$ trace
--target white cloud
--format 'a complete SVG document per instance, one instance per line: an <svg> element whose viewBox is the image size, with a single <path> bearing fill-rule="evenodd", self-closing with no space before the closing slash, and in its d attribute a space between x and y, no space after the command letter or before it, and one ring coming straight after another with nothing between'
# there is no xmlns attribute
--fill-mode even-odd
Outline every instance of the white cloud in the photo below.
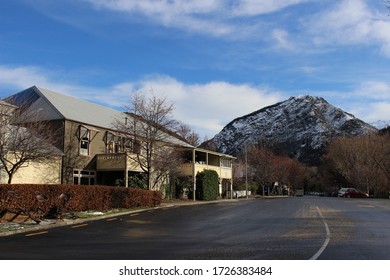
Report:
<svg viewBox="0 0 390 280"><path fill-rule="evenodd" d="M286 0L282 1L278 0L235 0L231 1L219 0L199 0L195 1L179 0L172 1L167 0L156 1L152 0L83 0L89 2L98 8L109 9L114 11L130 13L140 13L150 17L156 17L164 22L168 22L173 21L175 17L180 15L191 16L199 15L203 16L212 14L213 15L219 14L226 18L241 16L252 16L270 13L283 9L289 6L306 2L310 0Z"/></svg>
<svg viewBox="0 0 390 280"><path fill-rule="evenodd" d="M370 121L385 120L390 120L390 102L375 102L377 103L372 103L371 106L372 110L371 111L367 117Z"/></svg>
<svg viewBox="0 0 390 280"><path fill-rule="evenodd" d="M167 15L188 14L192 14L207 13L213 12L218 9L223 5L223 1L219 0L209 0L187 1L177 1L161 0L163 1L145 0L142 1L136 0L85 0L92 3L96 7L107 8L118 11L127 12L139 12L143 13L147 15L165 15L168 17Z"/></svg>
<svg viewBox="0 0 390 280"><path fill-rule="evenodd" d="M298 4L309 1L307 0L287 0L283 1L277 0L244 0L235 2L239 2L234 6L232 13L236 15L246 16L257 15L265 14L274 12L285 8L289 6Z"/></svg>
<svg viewBox="0 0 390 280"><path fill-rule="evenodd" d="M205 83L187 83L179 81L172 77L163 75L152 75L136 81L126 81L103 88L83 86L63 79L63 72L58 72L33 66L20 66L16 67L0 65L1 87L11 89L3 97L35 85L39 86L76 97L119 109L128 103L133 92L138 91L148 93L152 91L157 95L166 97L168 101L173 102L175 107L174 113L176 118L189 125L202 136L212 137L217 133L229 122L236 118L288 98L287 94L266 86L247 84L234 84L224 81L212 81ZM379 120L390 120L390 83L377 80L362 81L362 82L349 92L314 92L310 94L326 97L331 97L337 106L367 122L373 122Z"/></svg>
<svg viewBox="0 0 390 280"><path fill-rule="evenodd" d="M233 84L221 81L216 81L203 84L185 84L171 77L165 76L157 76L146 79L135 84L131 83L124 84L119 87L123 88L137 90L147 93L152 89L154 94L161 95L174 103L175 107L175 116L180 120L190 125L202 135L206 135L211 138L217 133L229 122L235 118L252 112L265 106L270 105L282 99L283 94L275 90L269 89L265 87L259 87L246 84Z"/></svg>
<svg viewBox="0 0 390 280"><path fill-rule="evenodd" d="M356 91L356 95L358 96L362 96L375 100L385 100L390 101L390 83L386 83L381 81L364 81L359 87Z"/></svg>
<svg viewBox="0 0 390 280"><path fill-rule="evenodd" d="M20 66L16 67L0 65L0 75L1 79L0 84L3 88L3 92L1 94L3 98L21 90L34 86L42 87L48 89L75 97L98 103L103 105L106 104L113 107L119 108L122 106L125 99L123 95L123 91L114 87L108 90L103 88L98 88L79 85L63 79L64 73L60 70L45 69L34 66ZM11 90L5 93L4 89Z"/></svg>
<svg viewBox="0 0 390 280"><path fill-rule="evenodd" d="M6 86L17 87L22 88L31 86L37 83L42 84L48 84L49 82L46 77L42 70L37 67L30 66L20 67L0 66L0 74L1 80L0 82L2 87L8 87Z"/></svg>
<svg viewBox="0 0 390 280"><path fill-rule="evenodd" d="M352 111L356 116L367 122L375 122L379 120L384 121L390 121L390 83L379 81L364 81L352 92L350 93L353 98L351 99Z"/></svg>
<svg viewBox="0 0 390 280"><path fill-rule="evenodd" d="M145 0L141 1L135 0L115 0L111 1L103 0L85 0L98 9L112 11L133 16L139 15L147 17L151 21L164 26L188 30L194 32L206 34L210 34L214 36L220 36L232 32L231 27L215 18L216 13L223 8L223 1L217 0L185 1L170 1L166 0L160 1Z"/></svg>
<svg viewBox="0 0 390 280"><path fill-rule="evenodd" d="M105 88L98 88L82 86L64 81L60 81L61 74L31 66L21 67L0 66L0 77L2 77L2 85L14 90L8 94L25 89L34 85L102 104L111 107L120 108L129 103L132 92L139 91L148 93L152 90L154 94L166 97L168 101L174 103L175 109L174 113L176 118L189 125L202 136L212 137L217 133L229 122L235 118L252 112L283 99L283 93L266 87L247 84L233 84L222 81L214 81L202 84L186 84L168 76L151 76L139 81L131 81L118 84Z"/></svg>
<svg viewBox="0 0 390 280"><path fill-rule="evenodd" d="M98 33L102 25L125 21L143 23L152 23L157 26L162 26L197 34L229 39L244 39L249 43L269 42L276 43L275 48L291 51L299 50L301 54L317 52L329 48L348 45L359 45L376 46L385 56L390 57L390 19L386 11L386 7L371 0L334 0L330 1L294 0L201 0L194 1L182 0L79 0L69 1L69 11L65 10L68 3L57 4L61 1L41 0L34 4L40 11L50 17L93 33ZM88 12L93 9L108 13L99 15L99 21L94 13L92 18ZM301 12L296 9L288 9L306 3ZM283 11L275 17L266 16L272 13ZM76 5L80 1L87 5ZM261 49L266 49L267 45L262 45ZM320 8L320 12L312 12ZM80 13L74 12L80 10Z"/></svg>
<svg viewBox="0 0 390 280"><path fill-rule="evenodd" d="M318 45L324 45L328 46L339 45L379 45L381 50L385 55L390 57L390 18L384 13L379 13L369 6L365 0L343 0L331 8L314 15L311 19L305 23L312 37L314 43Z"/></svg>
<svg viewBox="0 0 390 280"><path fill-rule="evenodd" d="M244 30L253 31L259 26L259 22L243 21L242 19L249 18L274 12L281 10L289 6L306 2L309 0L288 0L284 1L276 0L235 0L231 1L217 0L199 0L195 1L177 0L173 1L167 0L158 1L148 0L84 0L100 10L107 10L133 16L141 15L158 24L163 26L176 28L192 32L216 36L243 37L243 31L247 35L249 34Z"/></svg>
<svg viewBox="0 0 390 280"><path fill-rule="evenodd" d="M277 43L276 47L289 50L293 50L294 49L294 45L292 41L290 41L288 32L284 30L280 29L275 29L272 33L273 40L274 39Z"/></svg>
<svg viewBox="0 0 390 280"><path fill-rule="evenodd" d="M366 80L368 81L363 81L350 91L333 91L317 93L318 95L327 96L337 103L337 106L346 111L353 114L358 118L369 123L374 123L378 121L390 121L390 83L381 81L374 81Z"/></svg>
<svg viewBox="0 0 390 280"><path fill-rule="evenodd" d="M390 121L390 102L383 101L373 102L368 101L364 102L364 106L362 106L362 103L358 104L357 103L350 105L349 112L353 114L358 118L368 123L375 123L379 121L385 121L386 123Z"/></svg>

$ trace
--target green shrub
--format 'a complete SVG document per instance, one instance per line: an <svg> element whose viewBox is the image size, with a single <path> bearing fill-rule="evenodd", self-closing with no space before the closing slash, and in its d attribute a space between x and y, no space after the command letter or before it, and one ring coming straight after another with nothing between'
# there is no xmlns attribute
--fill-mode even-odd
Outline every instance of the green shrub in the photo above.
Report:
<svg viewBox="0 0 390 280"><path fill-rule="evenodd" d="M211 200L215 200L218 198L219 192L219 181L218 174L216 171L212 170L205 170L201 172L199 172L196 176L196 198L199 200L204 200L208 201Z"/></svg>

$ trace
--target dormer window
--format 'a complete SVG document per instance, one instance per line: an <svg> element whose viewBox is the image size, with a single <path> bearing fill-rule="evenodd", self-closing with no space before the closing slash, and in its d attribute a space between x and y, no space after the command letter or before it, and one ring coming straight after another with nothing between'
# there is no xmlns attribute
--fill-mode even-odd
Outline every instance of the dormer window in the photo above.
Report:
<svg viewBox="0 0 390 280"><path fill-rule="evenodd" d="M107 131L104 138L104 141L106 145L106 153L119 153L123 152L123 149L122 138L119 133L116 133Z"/></svg>
<svg viewBox="0 0 390 280"><path fill-rule="evenodd" d="M139 153L140 151L140 145L139 141L137 141L133 140L130 136L122 134L118 132L106 131L104 138L104 142L106 147L106 153L122 153L126 151L130 152Z"/></svg>
<svg viewBox="0 0 390 280"><path fill-rule="evenodd" d="M80 125L78 129L77 136L79 140L79 153L80 155L89 156L90 154L90 144L92 140L96 135L99 131L93 127L84 125ZM92 137L92 132L95 132L93 136Z"/></svg>
<svg viewBox="0 0 390 280"><path fill-rule="evenodd" d="M80 146L79 151L80 155L89 155L90 137L90 130L82 126L80 126Z"/></svg>

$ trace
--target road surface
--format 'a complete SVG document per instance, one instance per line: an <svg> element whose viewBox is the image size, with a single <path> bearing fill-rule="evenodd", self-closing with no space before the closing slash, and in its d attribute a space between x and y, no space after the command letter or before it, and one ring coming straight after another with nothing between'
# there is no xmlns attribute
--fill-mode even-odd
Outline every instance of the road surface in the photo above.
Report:
<svg viewBox="0 0 390 280"><path fill-rule="evenodd" d="M241 260L245 259L260 260L307 260L311 259L390 260L390 200L370 199L355 199L306 196L296 197L265 199L242 199L218 203L157 209L73 225L8 236L0 238L0 259L17 260L61 260L65 259L112 260L128 259L145 260L159 259L174 260Z"/></svg>

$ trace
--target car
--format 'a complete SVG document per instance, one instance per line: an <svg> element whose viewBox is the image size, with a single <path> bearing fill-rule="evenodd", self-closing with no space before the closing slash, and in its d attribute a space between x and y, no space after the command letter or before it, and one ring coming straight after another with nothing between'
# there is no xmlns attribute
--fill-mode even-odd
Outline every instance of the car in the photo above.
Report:
<svg viewBox="0 0 390 280"><path fill-rule="evenodd" d="M348 189L349 188L340 188L342 189L338 190L337 195L339 197L343 197L345 193Z"/></svg>
<svg viewBox="0 0 390 280"><path fill-rule="evenodd" d="M338 192L338 197L356 198L365 198L369 197L367 193L360 191L354 188L341 188Z"/></svg>

